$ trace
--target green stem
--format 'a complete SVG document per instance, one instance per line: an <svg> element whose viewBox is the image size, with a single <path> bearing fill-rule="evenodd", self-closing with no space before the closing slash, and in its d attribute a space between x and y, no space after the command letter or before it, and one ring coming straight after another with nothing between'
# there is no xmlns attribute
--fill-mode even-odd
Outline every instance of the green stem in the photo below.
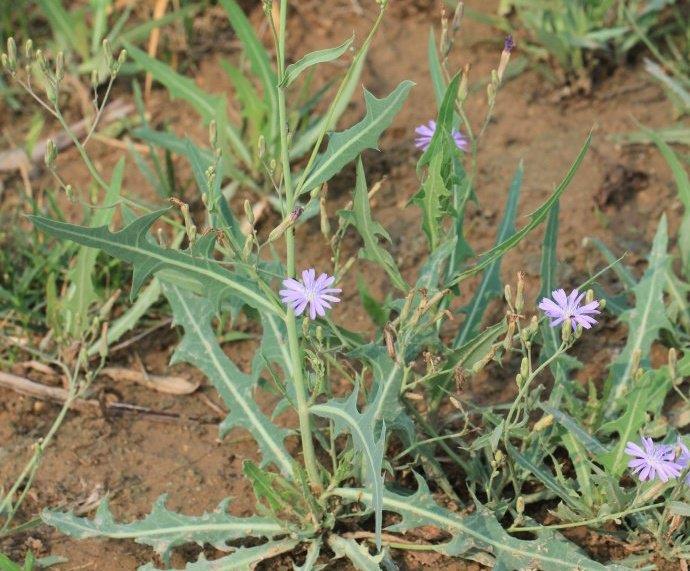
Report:
<svg viewBox="0 0 690 571"><path fill-rule="evenodd" d="M305 465L311 485L317 490L322 489L312 436L307 390L303 374L302 353L299 340L295 315L293 309L288 309L285 320L287 329L289 350L292 364L302 447ZM285 94L285 87L278 85L278 103L281 157L283 176L283 187L286 204L286 210L289 214L293 210L295 202L295 194L292 185L289 154L287 114ZM285 65L285 47L287 12L287 0L280 0L280 19L277 50L277 60L280 78L284 75ZM287 275L292 278L295 274L295 251L294 226L286 230L286 255Z"/></svg>

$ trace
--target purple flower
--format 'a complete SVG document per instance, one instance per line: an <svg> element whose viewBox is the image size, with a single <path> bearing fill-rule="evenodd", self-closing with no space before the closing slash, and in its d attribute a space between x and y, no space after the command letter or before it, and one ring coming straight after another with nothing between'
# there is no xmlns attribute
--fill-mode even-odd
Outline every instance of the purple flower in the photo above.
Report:
<svg viewBox="0 0 690 571"><path fill-rule="evenodd" d="M422 124L415 129L416 136L415 139L415 144L417 148L426 151L430 144L436 129L436 123L434 120L430 120L427 124ZM452 131L452 136L458 149L464 151L468 151L468 141L458 130L454 129Z"/></svg>
<svg viewBox="0 0 690 571"><path fill-rule="evenodd" d="M599 307L599 301L593 301L583 306L579 305L586 294L580 293L575 288L568 297L563 289L559 289L552 292L553 300L548 298L543 298L539 306L551 320L550 325L553 327L557 326L567 319L570 319L574 330L579 324L585 329L589 329L592 325L598 323L591 315L600 313L597 308Z"/></svg>
<svg viewBox="0 0 690 571"><path fill-rule="evenodd" d="M503 51L509 54L515 49L516 45L516 44L511 34L510 34L505 38L504 43L504 47Z"/></svg>
<svg viewBox="0 0 690 571"><path fill-rule="evenodd" d="M642 437L642 442L643 448L637 444L632 442L628 442L624 452L634 458L627 464L634 474L638 476L641 481L652 480L657 478L664 483L671 479L677 478L682 470L683 466L679 463L675 462L675 453L674 446L662 444L655 444L651 438Z"/></svg>
<svg viewBox="0 0 690 571"><path fill-rule="evenodd" d="M289 307L293 309L296 315L300 316L309 305L309 315L312 320L316 319L317 315L324 316L326 309L331 309L331 303L337 303L341 300L334 295L341 292L341 288L334 288L328 287L333 283L335 278L323 273L316 279L316 270L312 268L302 271L302 282L289 277L282 282L285 289L279 291L282 301Z"/></svg>

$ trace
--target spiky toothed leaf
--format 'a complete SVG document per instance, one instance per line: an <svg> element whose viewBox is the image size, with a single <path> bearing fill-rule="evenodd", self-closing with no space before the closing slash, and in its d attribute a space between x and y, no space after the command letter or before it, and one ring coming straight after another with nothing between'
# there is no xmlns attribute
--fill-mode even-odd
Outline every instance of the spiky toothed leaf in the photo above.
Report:
<svg viewBox="0 0 690 571"><path fill-rule="evenodd" d="M635 384L634 388L619 399L617 406L622 412L619 417L601 426L600 431L605 434L618 433L618 439L610 451L599 455L598 459L611 474L618 477L622 474L630 458L625 454L625 448L628 442L638 440L640 431L649 421L649 415L658 416L668 393L672 387L672 381L666 367L659 370L647 371Z"/></svg>
<svg viewBox="0 0 690 571"><path fill-rule="evenodd" d="M306 557L303 565L299 567L293 563L293 571L319 571L327 566L317 564L321 550L322 544L322 538L315 538L312 542L308 549Z"/></svg>
<svg viewBox="0 0 690 571"><path fill-rule="evenodd" d="M381 224L372 219L368 195L367 185L361 156L357 161L356 174L356 183L352 209L339 211L339 215L349 224L353 225L361 235L364 245L360 250L359 256L376 264L386 271L393 285L405 293L410 288L402 276L392 256L379 242L379 237L390 242L390 236Z"/></svg>
<svg viewBox="0 0 690 571"><path fill-rule="evenodd" d="M392 93L383 99L378 99L365 89L364 96L366 108L366 115L361 121L345 131L338 132L331 135L325 152L318 156L305 181L301 188L301 194L307 193L316 187L329 180L345 166L356 158L364 149L378 149L378 141L384 130L389 126L407 98L409 92L414 83L406 80L400 83Z"/></svg>
<svg viewBox="0 0 690 571"><path fill-rule="evenodd" d="M348 50L354 41L354 36L353 36L338 46L331 48L316 51L309 53L293 64L286 67L284 76L279 85L289 86L295 81L300 74L310 67L318 64L331 62L336 60Z"/></svg>
<svg viewBox="0 0 690 571"><path fill-rule="evenodd" d="M634 354L639 352L642 357L641 361L643 365L648 362L648 355L652 344L657 338L661 329L672 329L665 310L663 292L667 269L670 259L667 253L668 243L667 221L664 214L658 225L648 262L648 266L642 278L632 290L635 296L635 307L621 315L620 320L627 324L629 333L625 347L616 360L612 364L607 382L607 401L605 407L606 416L610 418L621 405L621 398L630 388L632 381Z"/></svg>
<svg viewBox="0 0 690 571"><path fill-rule="evenodd" d="M403 366L398 361L391 358L384 347L373 344L361 346L349 353L349 356L364 359L370 366L372 370L372 384L370 400L374 422L384 422L389 430L398 430L404 434L406 442L412 441L415 433L414 427L400 400L403 375Z"/></svg>
<svg viewBox="0 0 690 571"><path fill-rule="evenodd" d="M164 209L146 215L139 218L118 232L111 232L107 227L89 228L62 222L43 217L31 216L30 218L38 228L59 238L71 240L79 244L100 249L113 256L133 264L134 270L132 293L133 298L148 276L162 270L174 271L184 278L185 283L194 284L209 297L216 306L225 295L232 294L254 308L281 316L281 311L278 306L261 294L252 283L236 275L211 259L196 256L191 252L163 248L147 238L149 229L168 209ZM208 245L213 236L209 235L198 241L203 244Z"/></svg>
<svg viewBox="0 0 690 571"><path fill-rule="evenodd" d="M477 503L477 511L469 515L461 515L441 507L435 502L425 481L416 473L417 490L407 496L385 489L383 500L383 509L401 515L401 521L388 527L388 531L401 533L424 526L433 526L451 534L451 541L435 546L435 550L449 556L475 556L478 549L494 557L494 569L521 571L525 569L538 569L544 571L623 571L628 569L618 565L604 565L592 560L576 546L555 532L546 530L534 533L538 539L530 540L517 539L506 532L492 513L481 504ZM333 493L342 498L363 503L368 506L372 506L372 496L368 490L349 488L336 488Z"/></svg>
<svg viewBox="0 0 690 571"><path fill-rule="evenodd" d="M273 366L278 366L282 372L284 378L289 380L293 378L293 365L290 356L287 341L287 331L283 320L279 319L275 316L263 313L261 317L263 329L260 345L252 361L252 375L254 382L257 382L262 373L266 368L270 367L273 373L277 373Z"/></svg>
<svg viewBox="0 0 690 571"><path fill-rule="evenodd" d="M116 523L110 510L107 499L102 500L93 519L78 517L71 513L46 509L41 513L42 520L48 525L55 527L61 532L77 539L98 537L116 539L133 539L138 543L150 546L168 563L171 550L176 546L194 542L200 545L209 544L220 550L226 551L230 549L226 542L251 536L271 538L286 533L284 527L278 522L270 518L254 516L241 518L226 513L229 500L223 500L213 512L207 512L199 516L189 516L169 511L165 506L166 496L162 495L155 502L151 512L144 519L128 523Z"/></svg>
<svg viewBox="0 0 690 571"><path fill-rule="evenodd" d="M385 450L385 436L386 428L385 423L380 423L380 429L376 420L376 401L366 408L362 414L356 406L360 387L356 385L352 393L345 399L332 399L322 404L313 405L309 410L315 415L331 419L333 423L335 436L345 432L351 435L354 448L362 457L365 464L366 483L370 487L373 500L372 506L375 513L375 530L377 547L380 551L381 545L383 478L382 469Z"/></svg>
<svg viewBox="0 0 690 571"><path fill-rule="evenodd" d="M454 342L454 347L459 347L477 334L482 318L491 299L500 296L503 292L500 276L501 256L490 265L486 269L480 283L468 305L460 309L466 316ZM495 241L496 245L500 244L515 233L515 222L522 183L523 173L523 166L521 161L517 168L510 186L502 220L499 227Z"/></svg>
<svg viewBox="0 0 690 571"><path fill-rule="evenodd" d="M208 300L186 291L167 282L163 282L163 291L169 302L173 311L174 323L183 327L185 334L180 344L173 355L170 363L187 362L195 366L205 374L217 390L228 407L229 413L220 426L221 437L237 425L249 431L256 440L262 453L262 465L273 463L287 476L292 472L292 460L282 443L289 432L272 424L259 408L252 395L253 381L251 377L245 374L227 357L218 344L211 323L214 313L214 308Z"/></svg>
<svg viewBox="0 0 690 571"><path fill-rule="evenodd" d="M384 551L376 555L371 555L365 544L359 544L353 539L341 537L337 535L333 534L328 537L327 542L335 554L336 558L346 557L358 571L380 571L382 562L385 555Z"/></svg>
<svg viewBox="0 0 690 571"><path fill-rule="evenodd" d="M236 549L232 554L213 560L207 560L203 552L196 562L187 563L184 569L186 571L251 571L261 562L292 550L299 544L299 540L287 539L272 541L253 547L246 548L242 547ZM139 567L137 571L158 571L157 567L150 563Z"/></svg>
<svg viewBox="0 0 690 571"><path fill-rule="evenodd" d="M475 265L455 276L448 285L448 287L459 283L483 270L519 243L528 234L546 219L548 214L573 179L591 144L592 134L590 133L586 139L575 160L564 178L551 195L540 207L531 214L529 222L503 242L484 253Z"/></svg>
<svg viewBox="0 0 690 571"><path fill-rule="evenodd" d="M418 168L428 166L427 171L420 190L414 195L410 201L420 207L422 214L422 228L427 238L430 252L435 251L441 241L442 223L443 217L450 214L454 211L451 202L451 189L452 184L450 175L453 155L456 151L455 144L452 134L454 115L454 107L461 75L457 73L448 86L441 104L436 122L436 128L427 149L423 153L418 163Z"/></svg>

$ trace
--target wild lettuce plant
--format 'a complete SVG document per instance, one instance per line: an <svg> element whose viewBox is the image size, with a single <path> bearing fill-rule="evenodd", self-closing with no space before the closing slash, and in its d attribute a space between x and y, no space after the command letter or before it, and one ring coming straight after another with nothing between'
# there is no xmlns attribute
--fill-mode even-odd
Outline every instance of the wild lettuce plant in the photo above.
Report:
<svg viewBox="0 0 690 571"><path fill-rule="evenodd" d="M152 238L150 229L175 213L168 207L133 219L121 229L79 226L41 216L31 218L42 231L107 253L133 265L132 296L136 298L149 280L158 280L182 337L171 361L197 366L215 387L230 411L219 427L221 437L237 426L248 431L256 442L261 462L243 462L257 501L257 516L237 517L227 513L228 500L199 517L168 511L163 495L145 518L129 523L116 522L105 500L91 519L46 509L42 521L76 538L97 537L128 538L152 547L167 566L174 547L187 543L208 544L227 554L211 562L203 557L186 565L189 570L246 569L300 547L306 552L301 569L317 569L321 557L347 558L358 569L394 568L393 550L427 550L504 569L626 569L626 564L600 564L558 532L562 528L617 522L632 534L636 526L651 530L664 554L681 558L687 550L687 530L671 518L687 508L680 479L673 488L632 488L625 475L629 451L670 463L669 448L646 451L628 445L646 425L646 415L660 412L665 396L688 371L690 361L670 352L668 366L651 370L646 358L661 329L672 329L661 292L669 265L666 225L662 219L645 274L632 284L620 319L630 326L628 343L613 364L605 392L592 383L586 391L572 376L579 363L571 352L620 299L595 299L595 275L567 296L557 278L558 203L587 152L589 137L559 185L518 230L516 222L524 169L519 164L508 192L494 247L476 256L464 231L467 205L482 198L476 175L476 156L514 46L507 40L487 88L489 113L478 127L465 113L469 72L450 73L447 57L452 41L446 27L439 46L430 37L429 64L439 112L418 132L420 188L408 205L419 210L428 256L418 268L400 268L387 245L389 234L372 213L362 153L377 146L414 84L405 80L381 99L364 90L365 116L347 129L327 134L387 9L388 0L380 0L372 32L358 48L319 126L306 162L294 165L294 124L290 123L291 80L340 51L326 50L306 55L295 64L287 66L288 0L280 0L277 14L272 1L262 3L275 43L275 63L263 87L275 130L275 160L262 166L275 187L274 201L283 219L265 239L254 229L251 204L244 206L250 230L243 231L219 183L238 174L225 157L230 148L219 141L231 135L222 104L206 107L212 161L199 184L209 228L198 229L181 201L185 248ZM360 261L386 274L392 290L386 302L362 295L378 329L368 341L331 315L332 309L354 303L342 277ZM531 296L526 276L519 272L516 287L501 284L502 257L545 221L539 295ZM214 325L241 312L260 321L263 334L249 371L244 371L221 349ZM321 229L332 250L332 267L306 267L296 229L309 209L321 210ZM353 162L357 173L351 201L337 213L337 229L333 232L322 186ZM515 397L503 405L479 405L466 394L465 387L487 373L514 385ZM262 376L274 383L282 397L268 416L254 397ZM428 526L439 529L444 539L420 543L405 540L405 532ZM557 525L538 524L534 505L549 501ZM342 261L346 234L359 235L359 254ZM296 413L296 426L279 426L273 418L288 407ZM496 323L484 326L491 302L498 298L502 315ZM264 47L254 43L256 63L269 61ZM298 436L299 454L290 454L285 440ZM640 517L655 513L656 522L640 524ZM665 475L683 476L675 467ZM548 396L544 379L553 379ZM273 248L284 243L283 257Z"/></svg>

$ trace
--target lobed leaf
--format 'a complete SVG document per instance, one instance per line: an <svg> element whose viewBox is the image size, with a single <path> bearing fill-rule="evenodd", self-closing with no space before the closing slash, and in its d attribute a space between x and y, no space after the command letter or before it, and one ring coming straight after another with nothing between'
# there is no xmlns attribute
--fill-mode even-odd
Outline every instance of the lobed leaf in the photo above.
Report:
<svg viewBox="0 0 690 571"><path fill-rule="evenodd" d="M381 549L382 510L383 485L384 479L382 473L385 445L386 428L385 423L381 423L378 437L376 437L377 422L375 416L376 407L370 406L365 409L364 413L360 413L357 407L357 400L359 392L359 385L353 391L346 399L332 399L322 404L312 405L310 409L311 413L332 420L334 437L346 431L351 435L354 449L361 454L366 466L367 483L370 487L373 500L372 504L375 515L376 548Z"/></svg>
<svg viewBox="0 0 690 571"><path fill-rule="evenodd" d="M289 432L272 424L262 412L252 396L253 378L239 370L218 345L211 323L214 313L214 307L208 300L186 291L168 282L163 282L163 291L171 306L173 313L174 323L183 327L185 335L172 357L171 363L188 362L202 371L213 384L225 402L230 412L220 426L220 435L224 435L233 427L240 426L249 431L256 440L262 453L262 465L274 463L284 475L292 474L292 459L284 447L283 442Z"/></svg>
<svg viewBox="0 0 690 571"><path fill-rule="evenodd" d="M252 283L230 271L208 257L198 255L198 251L206 249L208 254L213 243L214 236L210 234L198 239L196 250L183 251L164 248L148 239L148 232L153 223L169 209L163 209L141 217L119 231L113 233L105 226L94 228L83 227L38 216L29 216L36 227L52 235L87 246L100 249L113 256L133 264L134 270L132 289L133 298L147 278L151 275L164 270L172 271L179 275L187 286L202 289L217 308L223 296L231 294L257 310L268 312L282 317L282 311L275 301L267 299Z"/></svg>
<svg viewBox="0 0 690 571"><path fill-rule="evenodd" d="M45 509L41 515L43 522L76 539L92 538L97 537L115 539L130 538L141 544L151 546L163 559L168 565L172 549L176 546L194 542L200 545L209 544L222 551L229 551L228 541L245 538L248 536L272 538L287 532L280 523L270 518L255 516L240 518L227 514L228 500L223 500L213 512L207 512L199 516L188 516L170 511L165 507L166 495L161 495L154 504L151 513L141 520L125 524L116 522L109 508L107 499L102 500L93 519L78 517L69 512L62 512Z"/></svg>
<svg viewBox="0 0 690 571"><path fill-rule="evenodd" d="M437 505L424 479L415 473L418 488L414 493L405 495L385 489L382 503L385 510L399 514L402 518L400 522L388 527L387 531L404 533L409 530L425 526L433 526L451 534L452 541L434 546L435 551L450 556L476 557L478 550L492 555L494 559L493 569L510 570L539 569L543 571L598 571L602 570L623 571L628 568L618 565L604 565L591 559L576 546L555 532L548 530L536 532L537 539L531 540L517 539L506 532L492 513L481 504L477 503L477 511L469 515L460 515ZM333 493L347 500L361 502L368 506L372 506L372 494L366 490L350 488L336 488Z"/></svg>
<svg viewBox="0 0 690 571"><path fill-rule="evenodd" d="M300 185L300 195L309 192L316 187L329 180L345 166L356 158L364 149L378 149L378 141L384 130L389 126L404 103L414 83L406 80L400 83L392 93L383 99L378 99L365 89L364 94L366 110L365 116L361 121L345 131L338 132L331 135L325 152L318 156L313 166L306 176L304 183Z"/></svg>
<svg viewBox="0 0 690 571"><path fill-rule="evenodd" d="M360 156L357 163L356 172L356 183L352 210L340 210L338 214L357 229L365 245L360 250L360 257L370 261L384 269L390 278L392 284L403 292L407 292L409 287L402 276L391 254L380 245L379 236L390 242L390 236L380 223L376 222L372 219L363 164Z"/></svg>

